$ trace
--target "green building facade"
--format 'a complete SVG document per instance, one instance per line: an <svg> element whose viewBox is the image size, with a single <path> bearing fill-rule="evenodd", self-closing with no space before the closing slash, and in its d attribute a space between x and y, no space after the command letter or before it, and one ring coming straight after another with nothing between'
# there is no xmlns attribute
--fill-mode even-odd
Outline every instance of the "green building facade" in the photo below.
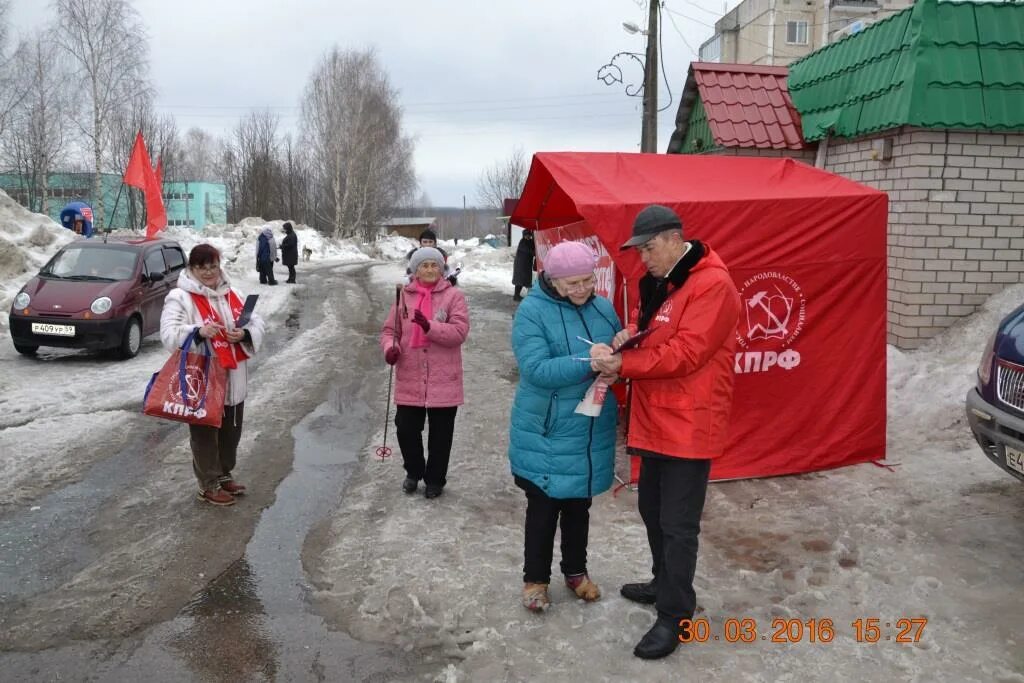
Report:
<svg viewBox="0 0 1024 683"><path fill-rule="evenodd" d="M163 191L169 226L187 226L201 231L210 223L227 223L227 195L225 185L221 183L192 181L163 183ZM93 199L93 173L56 173L49 176L45 193L41 188L31 192L26 177L16 174L0 174L0 188L13 199L30 210L45 214L59 222L60 211L71 201L83 201L95 207ZM141 226L141 202L137 201L134 212L129 204L130 188L123 186L121 176L116 174L101 174L101 185L104 198L104 228L127 229Z"/></svg>

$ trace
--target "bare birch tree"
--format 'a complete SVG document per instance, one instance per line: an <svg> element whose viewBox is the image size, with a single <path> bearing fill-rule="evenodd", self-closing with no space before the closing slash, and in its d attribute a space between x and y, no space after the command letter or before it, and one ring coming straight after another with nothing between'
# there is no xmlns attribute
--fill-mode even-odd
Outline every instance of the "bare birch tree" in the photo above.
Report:
<svg viewBox="0 0 1024 683"><path fill-rule="evenodd" d="M524 187L529 168L525 153L521 148L517 147L509 157L497 162L482 173L478 181L477 194L477 200L481 206L495 209L502 211L505 198L518 198Z"/></svg>
<svg viewBox="0 0 1024 683"><path fill-rule="evenodd" d="M17 70L15 63L15 56L25 45L20 45L9 54L8 49L8 43L10 7L10 0L0 0L0 136L2 136L10 120L13 111L25 94L23 90L18 87Z"/></svg>
<svg viewBox="0 0 1024 683"><path fill-rule="evenodd" d="M413 168L413 141L402 132L397 96L373 51L341 50L335 46L323 58L309 78L302 101L302 126L303 146L308 152L317 193L325 193L325 201L315 201L317 226L336 236L347 237L360 233L369 238L375 226L391 208L410 201L416 184Z"/></svg>
<svg viewBox="0 0 1024 683"><path fill-rule="evenodd" d="M108 140L107 131L111 119L125 102L132 102L150 90L148 79L148 45L141 20L135 8L125 0L54 0L58 18L56 37L59 45L72 57L82 83L88 106L88 114L79 118L78 125L92 153L94 178L93 197L95 222L98 227L104 224L104 203L100 173L104 170L105 146Z"/></svg>
<svg viewBox="0 0 1024 683"><path fill-rule="evenodd" d="M12 60L12 70L16 75L11 84L23 95L11 112L9 129L0 138L0 149L21 180L26 207L37 212L45 212L49 176L56 164L63 160L67 149L66 131L74 114L74 102L68 102L62 95L66 87L68 69L62 54L51 49L51 36L39 32L34 38L23 43Z"/></svg>
<svg viewBox="0 0 1024 683"><path fill-rule="evenodd" d="M216 169L217 161L217 142L211 134L197 127L193 127L186 131L181 144L180 165L180 173L183 179L200 181L223 180L219 175Z"/></svg>
<svg viewBox="0 0 1024 683"><path fill-rule="evenodd" d="M239 121L230 139L225 141L221 151L220 170L228 187L230 207L229 220L239 220L248 216L270 217L279 214L281 203L281 172L279 156L281 141L278 132L280 117L269 110L252 111Z"/></svg>

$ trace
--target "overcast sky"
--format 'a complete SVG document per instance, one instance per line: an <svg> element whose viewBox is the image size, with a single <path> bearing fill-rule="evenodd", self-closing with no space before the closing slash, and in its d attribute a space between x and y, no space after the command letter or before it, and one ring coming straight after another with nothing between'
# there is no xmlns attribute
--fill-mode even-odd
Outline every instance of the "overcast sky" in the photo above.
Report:
<svg viewBox="0 0 1024 683"><path fill-rule="evenodd" d="M270 107L281 115L284 128L297 128L299 98L314 65L329 47L374 48L400 96L406 130L416 138L416 171L422 188L436 205L475 204L476 182L481 170L520 147L527 153L561 150L639 151L642 99L625 96L622 83L608 86L597 80L597 71L619 51L644 52L645 36L628 34L621 26L624 21L646 26L646 3L641 0L490 0L483 2L400 0L381 2L346 0L138 0L134 3L149 31L151 72L159 111L175 115L180 132L196 125L217 134L228 131L248 109ZM661 81L658 106L673 104L659 114L658 151L667 146L688 65L725 6L716 0L667 0L662 28L663 60L668 82ZM25 34L49 21L53 12L44 0L13 0L12 29ZM641 66L627 58L618 61L627 83L642 82Z"/></svg>

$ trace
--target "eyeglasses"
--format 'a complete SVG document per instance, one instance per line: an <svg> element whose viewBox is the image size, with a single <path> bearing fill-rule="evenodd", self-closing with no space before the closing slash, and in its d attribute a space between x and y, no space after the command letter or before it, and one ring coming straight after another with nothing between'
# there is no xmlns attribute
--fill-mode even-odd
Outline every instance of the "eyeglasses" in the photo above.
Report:
<svg viewBox="0 0 1024 683"><path fill-rule="evenodd" d="M217 272L220 268L220 264L207 264L203 265L198 265L193 267L194 270L201 272Z"/></svg>
<svg viewBox="0 0 1024 683"><path fill-rule="evenodd" d="M596 278L592 275L581 281L571 283L567 282L563 282L565 289L569 292L584 292L594 287L596 283Z"/></svg>

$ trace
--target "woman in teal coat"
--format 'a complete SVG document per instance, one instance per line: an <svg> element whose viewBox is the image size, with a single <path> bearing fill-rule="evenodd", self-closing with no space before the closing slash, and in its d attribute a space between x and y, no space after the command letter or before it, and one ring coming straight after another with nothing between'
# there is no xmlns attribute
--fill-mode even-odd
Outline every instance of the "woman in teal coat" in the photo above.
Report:
<svg viewBox="0 0 1024 683"><path fill-rule="evenodd" d="M562 242L551 249L543 261L544 271L519 308L513 324L512 345L519 366L520 378L511 414L509 459L516 484L526 492L527 506L525 528L523 605L532 611L543 611L551 604L548 593L555 532L561 523L561 568L569 588L586 602L599 599L601 590L588 576L586 562L591 498L609 489L613 479L617 410L614 394L609 390L596 418L575 411L597 376L582 359L590 356L587 341L608 343L621 327L610 301L594 294L596 256L591 248L579 242ZM615 377L602 377L609 385Z"/></svg>

